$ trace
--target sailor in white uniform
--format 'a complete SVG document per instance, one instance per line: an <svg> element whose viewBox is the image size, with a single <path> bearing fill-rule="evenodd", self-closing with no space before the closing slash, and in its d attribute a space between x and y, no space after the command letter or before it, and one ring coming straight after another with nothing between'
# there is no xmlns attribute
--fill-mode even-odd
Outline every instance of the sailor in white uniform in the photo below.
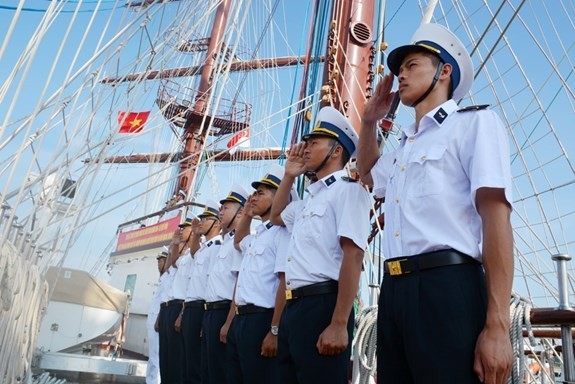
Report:
<svg viewBox="0 0 575 384"><path fill-rule="evenodd" d="M456 102L467 94L473 82L473 64L465 47L453 33L438 24L424 24L415 32L411 44L394 49L388 56L388 66L392 73L386 76L366 105L362 121L362 135L359 145L358 167L362 178L367 184L373 183L375 194L385 197L384 253L387 258L378 312L378 379L385 383L505 383L510 374L512 355L509 333L509 304L513 275L513 236L509 217L511 210L511 178L508 141L504 126L496 114L482 106L459 109ZM400 102L415 109L415 122L403 128L399 148L381 157L375 142L377 121L386 115L395 93L391 91L394 75L398 76Z"/></svg>
<svg viewBox="0 0 575 384"><path fill-rule="evenodd" d="M200 384L204 382L203 377L207 375L207 361L202 356L202 351L206 345L202 345L201 330L204 312L205 298L205 293L209 263L218 253L221 242L219 218L211 213L218 208L217 203L208 201L206 209L192 223L192 235L190 243L190 251L192 255L190 267L188 273L188 280L182 322L182 333L184 344L184 383L189 384ZM199 243L203 235L204 243Z"/></svg>
<svg viewBox="0 0 575 384"><path fill-rule="evenodd" d="M237 223L241 217L241 211L247 199L248 194L242 187L236 186L221 202L219 213L222 229L222 243L218 255L210 261L205 298L206 302L203 323L203 334L206 340L206 354L208 370L207 384L217 384L226 383L229 369L226 356L226 340L229 327L235 313L231 305L237 276L232 270L233 265L241 258L241 253L235 249L233 239ZM214 210L213 214L217 216L218 212Z"/></svg>
<svg viewBox="0 0 575 384"><path fill-rule="evenodd" d="M287 259L286 276L286 303L280 324L278 355L280 362L281 383L311 383L347 384L352 335L354 321L353 304L358 288L364 253L369 233L369 222L370 202L368 193L363 186L348 177L343 168L355 151L358 138L356 131L342 114L334 108L324 107L319 112L315 128L305 137L303 142L291 147L285 167L285 174L275 196L272 208L272 223L285 225L292 233ZM316 181L307 187L308 194L304 200L288 204L290 192L295 179L305 172Z"/></svg>
<svg viewBox="0 0 575 384"><path fill-rule="evenodd" d="M189 266L191 262L189 247L189 242L191 238L191 230L192 218L188 217L176 232L169 249L168 266L169 264L166 294L162 294L161 312L159 328L160 332L160 370L162 383L169 383L178 384L183 382L183 341L181 333L181 318L187 287Z"/></svg>
<svg viewBox="0 0 575 384"><path fill-rule="evenodd" d="M157 267L160 274L159 282L149 306L147 320L148 342L148 360L146 372L146 384L160 384L159 357L159 346L158 323L158 317L160 310L162 288L165 289L165 284L166 278L161 278L164 274L164 269L168 253L167 251L162 251L157 257Z"/></svg>
<svg viewBox="0 0 575 384"><path fill-rule="evenodd" d="M231 365L228 383L247 384L270 384L279 383L278 362L276 358L280 317L285 303L285 256L289 243L290 235L285 227L273 225L269 220L273 198L284 173L283 167L274 164L261 180L252 182L252 187L257 190L248 200L234 238L236 248L242 252L241 266L235 269L239 272L234 299L236 314L230 328L227 339L227 350ZM253 216L259 216L261 221L253 235L249 234Z"/></svg>

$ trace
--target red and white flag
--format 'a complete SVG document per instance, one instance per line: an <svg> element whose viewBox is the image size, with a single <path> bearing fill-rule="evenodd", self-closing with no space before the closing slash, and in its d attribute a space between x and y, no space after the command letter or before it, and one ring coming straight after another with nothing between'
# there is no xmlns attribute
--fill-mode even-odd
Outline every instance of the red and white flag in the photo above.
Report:
<svg viewBox="0 0 575 384"><path fill-rule="evenodd" d="M150 114L150 111L140 112L128 112L118 111L118 122L120 126L119 133L138 133L142 131L143 127L147 120Z"/></svg>
<svg viewBox="0 0 575 384"><path fill-rule="evenodd" d="M227 148L229 148L229 152L232 156L236 152L239 147L250 147L249 135L250 137L249 128L244 129L238 132L229 140L227 144Z"/></svg>

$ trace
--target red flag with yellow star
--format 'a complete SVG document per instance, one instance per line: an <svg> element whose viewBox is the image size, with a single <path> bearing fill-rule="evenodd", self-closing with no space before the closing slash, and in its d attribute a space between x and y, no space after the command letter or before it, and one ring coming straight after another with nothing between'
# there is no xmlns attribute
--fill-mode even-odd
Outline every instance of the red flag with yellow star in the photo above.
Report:
<svg viewBox="0 0 575 384"><path fill-rule="evenodd" d="M150 111L140 112L128 112L118 111L118 121L120 125L119 133L137 133L141 131L150 114Z"/></svg>

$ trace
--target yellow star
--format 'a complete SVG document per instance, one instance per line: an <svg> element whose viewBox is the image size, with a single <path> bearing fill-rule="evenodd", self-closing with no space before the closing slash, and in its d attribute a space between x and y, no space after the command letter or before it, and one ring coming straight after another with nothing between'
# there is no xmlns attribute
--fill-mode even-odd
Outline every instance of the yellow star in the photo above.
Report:
<svg viewBox="0 0 575 384"><path fill-rule="evenodd" d="M135 118L137 119L132 120L130 123L131 127L139 127L141 125L141 121L143 120L139 119Z"/></svg>

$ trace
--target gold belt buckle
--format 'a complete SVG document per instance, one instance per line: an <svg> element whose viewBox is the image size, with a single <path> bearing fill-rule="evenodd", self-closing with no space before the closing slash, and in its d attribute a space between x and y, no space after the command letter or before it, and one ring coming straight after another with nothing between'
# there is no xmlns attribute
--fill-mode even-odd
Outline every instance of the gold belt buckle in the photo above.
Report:
<svg viewBox="0 0 575 384"><path fill-rule="evenodd" d="M292 298L292 290L286 290L285 292L286 300L291 300Z"/></svg>
<svg viewBox="0 0 575 384"><path fill-rule="evenodd" d="M237 304L235 307L235 314L238 315L239 315L239 310Z"/></svg>
<svg viewBox="0 0 575 384"><path fill-rule="evenodd" d="M402 260L397 260L393 261L389 261L388 263L388 267L390 275L395 276L402 275L403 273L401 266L401 261L404 261Z"/></svg>
<svg viewBox="0 0 575 384"><path fill-rule="evenodd" d="M207 310L208 306L207 302L205 303L204 303L203 307L204 305L204 310Z"/></svg>

